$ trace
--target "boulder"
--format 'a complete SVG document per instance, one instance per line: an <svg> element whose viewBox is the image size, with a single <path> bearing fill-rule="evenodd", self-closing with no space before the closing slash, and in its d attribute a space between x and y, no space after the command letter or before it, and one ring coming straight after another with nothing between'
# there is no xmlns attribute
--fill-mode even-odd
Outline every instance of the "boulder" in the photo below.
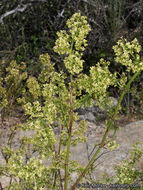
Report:
<svg viewBox="0 0 143 190"><path fill-rule="evenodd" d="M95 171L93 177L97 180L102 179L102 174L106 174L110 176L114 176L115 172L114 167L116 166L124 160L129 158L129 150L131 149L131 145L132 145L138 141L142 143L142 148L143 146L143 120L139 121L133 122L120 128L116 135L115 139L118 144L120 144L119 148L116 150L112 151L102 150L99 155L103 156L99 157L95 163ZM94 151L98 149L93 150L94 146L94 144L100 143L106 128L104 125L98 126L93 123L88 123L87 137L87 141L86 143L78 144L78 146L72 148L72 159L74 159L78 161L84 166L86 166L90 160L93 153L91 155L91 151L96 152ZM138 163L138 167L141 168L143 167L143 163L141 159L140 163ZM112 130L109 135L110 137L112 132Z"/></svg>
<svg viewBox="0 0 143 190"><path fill-rule="evenodd" d="M141 121L132 122L127 125L124 126L119 128L119 130L116 135L115 139L118 144L120 144L120 147L116 150L111 152L106 149L102 150L98 156L99 157L95 162L95 170L93 174L93 178L94 180L98 180L102 179L102 174L107 174L112 177L115 173L114 167L118 164L123 160L129 158L129 154L128 154L131 147L130 146L136 142L139 141L143 144L143 120L139 120ZM94 122L90 122L89 120L88 124L88 127L86 132L86 136L87 140L86 143L81 143L74 147L71 147L71 158L69 159L76 160L81 164L81 165L86 166L90 160L92 156L97 149L94 149L94 145L98 143L100 143L106 129L106 126L103 124L97 124ZM27 132L18 132L15 137L14 144L13 146L16 148L19 146L19 139L24 135L30 136L34 133L31 131ZM9 135L9 130L5 128L3 132L3 140L6 140L0 145L4 145L6 143L8 135ZM2 186L4 186L8 183L9 179L5 177L0 178L0 180L1 184L2 182ZM3 165L5 161L1 153L0 154L0 165ZM88 120L88 119L93 121L93 115L89 111L89 115L86 119ZM138 167L141 168L143 164L142 162L140 162ZM109 138L110 137L113 131L109 134ZM74 178L76 178L76 175L73 175ZM57 130L57 134L58 136L58 132Z"/></svg>
<svg viewBox="0 0 143 190"><path fill-rule="evenodd" d="M90 122L95 122L95 124L97 120L101 119L105 119L106 118L106 114L108 111L108 109L105 105L104 110L102 110L97 106L96 105L96 101L93 102L95 103L91 106L83 108L76 109L75 111L79 114L79 120L84 120L82 119L86 120ZM110 108L112 108L116 106L118 102L118 100L117 99L113 97L109 97L110 103L109 109Z"/></svg>

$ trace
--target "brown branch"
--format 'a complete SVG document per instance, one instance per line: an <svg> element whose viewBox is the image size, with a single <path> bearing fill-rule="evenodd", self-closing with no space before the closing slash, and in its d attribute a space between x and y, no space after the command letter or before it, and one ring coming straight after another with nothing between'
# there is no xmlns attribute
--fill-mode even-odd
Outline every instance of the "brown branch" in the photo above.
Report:
<svg viewBox="0 0 143 190"><path fill-rule="evenodd" d="M9 11L8 11L0 16L0 25L2 23L4 18L10 15L14 14L18 12L24 12L28 7L32 5L32 3L34 3L38 2L36 3L41 2L39 3L43 2L47 2L47 0L30 0L30 2L26 4L24 4L21 2L16 8Z"/></svg>
<svg viewBox="0 0 143 190"><path fill-rule="evenodd" d="M60 168L58 171L60 180L61 188L61 190L63 190L62 177L61 178Z"/></svg>
<svg viewBox="0 0 143 190"><path fill-rule="evenodd" d="M2 15L1 15L0 19L0 23L2 23L4 18L12 14L14 14L18 12L24 12L27 8L28 7L32 4L30 3L28 4L22 6L22 7L19 5L14 9L7 12Z"/></svg>
<svg viewBox="0 0 143 190"><path fill-rule="evenodd" d="M67 190L68 186L68 171L69 167L68 169L69 163L69 155L70 151L71 139L72 130L73 120L73 98L72 100L73 92L73 85L70 90L70 116L69 131L68 130L69 135L67 145L67 150L65 164L65 182L64 189Z"/></svg>

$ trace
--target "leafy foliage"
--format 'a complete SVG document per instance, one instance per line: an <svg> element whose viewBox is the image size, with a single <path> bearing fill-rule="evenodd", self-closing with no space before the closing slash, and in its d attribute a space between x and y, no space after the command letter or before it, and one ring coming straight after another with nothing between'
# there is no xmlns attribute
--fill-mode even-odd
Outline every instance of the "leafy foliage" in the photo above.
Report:
<svg viewBox="0 0 143 190"><path fill-rule="evenodd" d="M31 76L27 77L26 71L23 75L20 72L22 68L17 66L16 62L13 63L14 67L10 65L7 70L6 82L8 83L12 80L17 92L17 80L20 78L21 85L23 80L25 80L26 90L22 89L15 99L24 104L25 114L29 116L27 123L24 123L19 126L19 130L29 131L33 131L33 135L28 137L26 136L21 139L20 147L15 150L8 146L3 148L3 153L7 159L7 163L1 167L1 176L7 174L12 179L8 189L60 189L64 185L64 190L67 190L71 179L71 175L75 172L79 176L77 180L71 188L73 190L78 182L84 177L102 148L107 144L108 148L112 150L117 147L116 142L106 142L107 135L111 128L114 120L119 111L121 103L126 92L126 89L129 90L131 84L140 73L143 68L138 58L140 49L140 46L136 40L132 41L126 52L126 47L128 46L128 42L122 43L122 41L118 42L114 49L117 61L121 58L126 60L124 64L128 67L128 71L135 69L135 73L127 84L127 78L124 73L121 78L117 78L117 73L112 74L109 69L110 62L102 59L96 64L98 65L90 67L89 75L83 73L83 52L87 44L86 36L91 29L87 22L86 17L81 15L80 13L75 13L67 22L67 30L58 32L58 38L55 44L54 50L61 56L63 57L66 73L61 69L58 73L55 69L54 65L50 61L50 56L47 54L42 54L40 57L42 68L41 74L39 74L38 78ZM107 91L110 86L117 86L123 91L115 109L110 111L112 118L107 123L107 128L96 152L86 167L82 166L75 161L70 160L70 147L86 140L85 132L87 126L84 120L76 125L76 122L79 118L75 110L81 107L89 106L93 105L95 99L97 104L101 109L106 105L110 105ZM128 63L133 48L136 57L132 59L132 66ZM59 135L56 135L55 130L56 123L59 128ZM3 91L1 96L3 97L6 91L4 87L1 87ZM122 48L120 54L120 46ZM45 159L46 164L43 163Z"/></svg>
<svg viewBox="0 0 143 190"><path fill-rule="evenodd" d="M141 190L142 189L143 181L143 171L139 170L141 169L136 169L136 166L140 159L143 154L143 150L140 143L134 143L136 144L132 145L132 148L129 153L130 153L130 158L129 160L125 160L119 165L115 167L115 171L116 173L114 177L110 178L104 176L105 178L105 182L109 183L113 183L113 182L117 184L126 184L130 185L130 188L127 189L137 189Z"/></svg>

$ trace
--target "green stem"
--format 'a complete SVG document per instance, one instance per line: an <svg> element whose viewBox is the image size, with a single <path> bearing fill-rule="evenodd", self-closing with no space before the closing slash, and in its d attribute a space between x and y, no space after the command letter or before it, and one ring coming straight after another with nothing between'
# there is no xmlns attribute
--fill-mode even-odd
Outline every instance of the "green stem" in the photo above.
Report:
<svg viewBox="0 0 143 190"><path fill-rule="evenodd" d="M65 160L65 179L64 190L67 190L68 188L68 173L69 159L70 151L71 137L72 132L73 118L73 103L72 99L73 87L71 87L70 94L70 116L69 131L69 135L67 145L66 162Z"/></svg>
<svg viewBox="0 0 143 190"><path fill-rule="evenodd" d="M93 163L95 159L101 150L104 145L108 134L113 124L113 122L115 118L118 113L120 106L125 94L126 94L126 93L130 88L130 86L131 84L140 73L140 71L136 73L135 73L128 83L127 84L125 90L126 91L123 91L121 95L117 105L115 109L115 111L113 115L111 120L107 123L107 127L104 135L102 139L99 147L88 164L82 173L78 178L71 188L71 190L75 190L76 186L79 182L85 175Z"/></svg>
<svg viewBox="0 0 143 190"><path fill-rule="evenodd" d="M72 100L73 86L71 86L70 91L70 116L69 131L68 130L69 134L67 145L66 159L65 162L65 179L64 190L67 190L68 186L68 172L69 158L70 152L71 136L72 131L73 115L73 104ZM71 46L71 53L73 48L73 43L74 43L72 39ZM70 75L70 78L72 84L72 75Z"/></svg>

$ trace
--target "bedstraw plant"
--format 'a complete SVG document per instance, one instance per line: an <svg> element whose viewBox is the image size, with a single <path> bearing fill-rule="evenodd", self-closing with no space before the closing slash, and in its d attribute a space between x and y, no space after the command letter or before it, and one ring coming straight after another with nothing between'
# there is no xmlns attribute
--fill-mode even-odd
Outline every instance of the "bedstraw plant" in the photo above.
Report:
<svg viewBox="0 0 143 190"><path fill-rule="evenodd" d="M31 89L31 93L35 94L36 91L42 95L43 101L41 102L37 99L31 103L24 103L25 114L29 116L28 122L19 126L19 130L29 131L33 131L33 136L24 136L22 140L19 148L15 150L7 146L2 151L10 156L5 166L1 167L1 175L7 174L11 179L9 189L14 190L27 189L40 190L49 189L55 190L62 189L67 190L72 190L76 189L76 185L86 177L89 170L102 149L107 147L111 150L117 146L113 138L116 132L116 127L112 137L107 140L108 134L112 127L115 119L121 107L121 103L126 92L129 91L131 84L143 69L143 64L141 61L139 53L140 53L141 47L136 39L131 42L128 42L124 39L120 39L113 48L115 53L115 61L127 67L127 71L120 76L116 73L112 74L109 69L110 62L102 59L94 66L91 67L88 75L83 73L83 66L84 60L82 59L83 53L87 45L86 37L91 29L87 21L85 16L81 16L80 13L76 13L66 22L67 30L63 30L57 33L58 38L55 44L54 51L62 56L66 72L56 72L54 66L50 61L50 58L48 54L44 54L40 56L40 59L43 69L38 79L41 83L39 88L35 91L32 84L29 82L28 84ZM76 110L81 107L90 106L94 104L96 99L96 105L102 109L106 106L110 105L110 99L107 91L110 86L120 88L121 92L120 98L116 107L110 110L110 118L106 123L106 130L100 144L96 145L96 151L87 166L82 166L76 161L71 160L71 146L75 146L79 143L85 142L86 140L85 132L88 124L83 120L76 122L80 119ZM73 181L72 176L73 172L77 174L77 180ZM132 72L132 77L128 81L127 72ZM58 127L59 131L58 134L54 131Z"/></svg>

